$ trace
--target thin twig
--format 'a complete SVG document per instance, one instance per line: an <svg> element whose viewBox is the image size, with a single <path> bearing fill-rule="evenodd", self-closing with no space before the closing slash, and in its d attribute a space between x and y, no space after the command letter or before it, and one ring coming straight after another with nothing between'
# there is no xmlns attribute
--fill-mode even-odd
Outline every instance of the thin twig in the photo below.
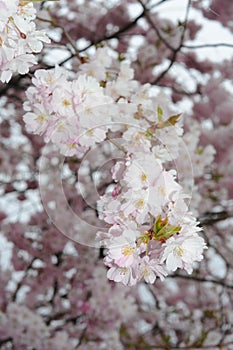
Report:
<svg viewBox="0 0 233 350"><path fill-rule="evenodd" d="M182 45L182 48L193 49L197 49L217 47L224 47L233 48L233 44L225 43L215 43L211 44L207 44L193 45Z"/></svg>
<svg viewBox="0 0 233 350"><path fill-rule="evenodd" d="M162 0L154 4L149 8L148 8L150 11L154 8L166 2L171 1L172 0Z"/></svg>
<svg viewBox="0 0 233 350"><path fill-rule="evenodd" d="M115 38L118 38L119 36L135 26L137 24L138 20L142 18L145 14L144 9L134 20L126 24L126 25L115 32L109 35L107 35L97 40L93 41L83 49L79 50L79 54L80 53L84 52L90 48L95 45L97 45L105 41L108 41ZM69 57L59 63L59 65L62 65L67 62L75 56L74 54L71 54Z"/></svg>
<svg viewBox="0 0 233 350"><path fill-rule="evenodd" d="M191 5L191 0L188 0L188 3L186 9L185 17L183 26L183 30L180 38L180 42L177 48L172 50L174 51L171 59L170 63L166 69L160 73L160 74L155 80L153 83L153 84L157 84L167 73L169 71L176 61L177 55L183 46L183 43L188 20L189 12ZM142 0L137 0L140 1Z"/></svg>
<svg viewBox="0 0 233 350"><path fill-rule="evenodd" d="M80 60L78 61L82 62L82 58L79 54L79 51L75 43L69 34L65 29L64 27L57 25L53 18L51 20L47 19L44 19L40 17L37 17L37 19L43 22L45 22L50 23L52 27L54 27L58 28L62 30L62 32L68 41L75 52L75 53L71 55L75 56Z"/></svg>
<svg viewBox="0 0 233 350"><path fill-rule="evenodd" d="M126 149L121 145L113 139L112 139L108 136L106 136L106 139L115 146L121 151L124 153L127 153Z"/></svg>
<svg viewBox="0 0 233 350"><path fill-rule="evenodd" d="M28 275L27 276L27 272L31 269L34 262L37 258L38 257L34 257L31 261L30 263L24 271L24 274L22 278L18 283L16 288L12 296L12 301L16 301L17 295L20 289L23 284L23 283Z"/></svg>
<svg viewBox="0 0 233 350"><path fill-rule="evenodd" d="M228 284L223 281L219 280L209 279L201 277L192 276L176 274L171 275L167 276L167 278L179 278L193 281L203 283L210 283L218 285L220 285L225 288L228 289L233 289L233 285Z"/></svg>
<svg viewBox="0 0 233 350"><path fill-rule="evenodd" d="M149 8L148 10L144 4L143 4L142 0L137 0L141 5L145 14L145 16L148 22L154 30L156 33L158 37L171 51L175 51L176 49L172 46L169 43L161 34L159 30L156 26L152 19L151 18L149 14Z"/></svg>

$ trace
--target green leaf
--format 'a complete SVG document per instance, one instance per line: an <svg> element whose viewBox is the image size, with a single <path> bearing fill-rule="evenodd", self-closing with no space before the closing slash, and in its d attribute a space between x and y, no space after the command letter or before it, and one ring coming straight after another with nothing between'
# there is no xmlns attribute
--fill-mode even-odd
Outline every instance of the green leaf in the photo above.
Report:
<svg viewBox="0 0 233 350"><path fill-rule="evenodd" d="M153 134L151 130L149 129L145 132L145 136L150 138L153 137Z"/></svg>
<svg viewBox="0 0 233 350"><path fill-rule="evenodd" d="M160 129L165 127L174 126L177 122L179 118L181 115L181 113L178 114L174 115L173 115L170 117L165 121L158 124L157 127Z"/></svg>
<svg viewBox="0 0 233 350"><path fill-rule="evenodd" d="M159 106L158 106L157 110L158 118L159 122L162 122L163 112L162 108Z"/></svg>
<svg viewBox="0 0 233 350"><path fill-rule="evenodd" d="M204 150L203 147L197 147L195 151L195 153L201 155L199 154L203 154Z"/></svg>
<svg viewBox="0 0 233 350"><path fill-rule="evenodd" d="M161 217L161 215L160 214L157 218L156 222L154 224L154 231L153 238L156 240L166 240L172 236L180 231L181 227L179 226L174 226L169 224L167 218L163 220Z"/></svg>
<svg viewBox="0 0 233 350"><path fill-rule="evenodd" d="M121 62L125 60L126 59L124 55L121 53L119 53L118 57L118 61Z"/></svg>

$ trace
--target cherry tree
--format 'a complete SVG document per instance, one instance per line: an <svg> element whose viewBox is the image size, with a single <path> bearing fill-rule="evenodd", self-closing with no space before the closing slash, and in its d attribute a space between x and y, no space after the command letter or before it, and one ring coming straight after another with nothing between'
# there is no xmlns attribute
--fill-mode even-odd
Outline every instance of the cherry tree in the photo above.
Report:
<svg viewBox="0 0 233 350"><path fill-rule="evenodd" d="M232 116L232 43L222 40L208 42L199 41L204 29L213 24L224 33L232 34L233 3L229 0L183 1L181 15L173 18L168 10L182 4L177 0L119 0L105 1L69 0L51 1L0 0L0 60L1 146L0 153L1 175L0 220L1 224L0 277L0 348L21 350L108 349L231 349L233 341L232 290L233 263L232 178L233 127ZM225 49L229 58L218 59L215 55ZM203 49L210 54L208 58L202 55Z"/></svg>

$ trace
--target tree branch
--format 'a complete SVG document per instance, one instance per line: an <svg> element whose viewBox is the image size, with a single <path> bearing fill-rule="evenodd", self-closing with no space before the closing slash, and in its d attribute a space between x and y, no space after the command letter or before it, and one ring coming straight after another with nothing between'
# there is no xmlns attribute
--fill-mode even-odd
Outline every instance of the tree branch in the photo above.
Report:
<svg viewBox="0 0 233 350"><path fill-rule="evenodd" d="M183 26L183 30L180 38L180 42L177 48L173 48L173 54L170 63L166 69L160 73L160 75L156 78L152 84L156 84L164 77L174 64L176 61L177 55L183 46L184 37L187 26L188 18L191 5L191 0L188 0L188 3L186 9L185 18ZM137 0L140 1L142 0Z"/></svg>
<svg viewBox="0 0 233 350"><path fill-rule="evenodd" d="M175 274L167 276L167 278L179 278L193 281L201 283L211 283L216 285L220 285L225 288L229 289L233 289L233 285L228 284L223 281L219 280L210 279L202 277L191 276L187 275L181 275L177 273L178 274Z"/></svg>
<svg viewBox="0 0 233 350"><path fill-rule="evenodd" d="M0 347L3 345L9 343L7 342L11 342L14 340L10 337L0 340Z"/></svg>
<svg viewBox="0 0 233 350"><path fill-rule="evenodd" d="M117 31L116 32L109 35L107 35L102 38L95 41L93 41L83 49L79 50L79 54L86 51L87 50L91 47L95 45L97 45L104 41L107 41L112 39L117 38L123 33L124 33L135 26L140 18L141 18L145 15L145 11L143 10L134 20L128 23ZM75 54L71 54L69 57L59 63L59 65L62 65L67 62L75 56Z"/></svg>
<svg viewBox="0 0 233 350"><path fill-rule="evenodd" d="M143 8L143 12L145 13L145 17L149 23L156 33L158 37L171 51L175 51L176 49L170 45L168 41L162 36L159 30L156 26L152 19L151 18L149 14L149 8L148 10L144 4L143 4L142 0L137 0L141 5Z"/></svg>
<svg viewBox="0 0 233 350"><path fill-rule="evenodd" d="M212 48L217 47L226 47L233 48L233 44L225 43L215 43L211 44L207 44L193 45L182 45L182 48L192 49L196 49L212 47Z"/></svg>

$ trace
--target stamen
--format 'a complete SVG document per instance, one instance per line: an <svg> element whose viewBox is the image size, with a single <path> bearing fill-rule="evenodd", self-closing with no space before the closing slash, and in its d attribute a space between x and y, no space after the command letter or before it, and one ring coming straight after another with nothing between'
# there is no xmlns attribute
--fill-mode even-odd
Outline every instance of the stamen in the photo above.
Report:
<svg viewBox="0 0 233 350"><path fill-rule="evenodd" d="M125 246L127 247L122 248L122 251L123 255L130 255L134 252L134 248L130 246Z"/></svg>
<svg viewBox="0 0 233 350"><path fill-rule="evenodd" d="M16 24L12 16L10 16L8 20L8 21L13 23L14 27L15 27L19 34L22 39L26 39L27 37L25 33L21 32L21 31Z"/></svg>

